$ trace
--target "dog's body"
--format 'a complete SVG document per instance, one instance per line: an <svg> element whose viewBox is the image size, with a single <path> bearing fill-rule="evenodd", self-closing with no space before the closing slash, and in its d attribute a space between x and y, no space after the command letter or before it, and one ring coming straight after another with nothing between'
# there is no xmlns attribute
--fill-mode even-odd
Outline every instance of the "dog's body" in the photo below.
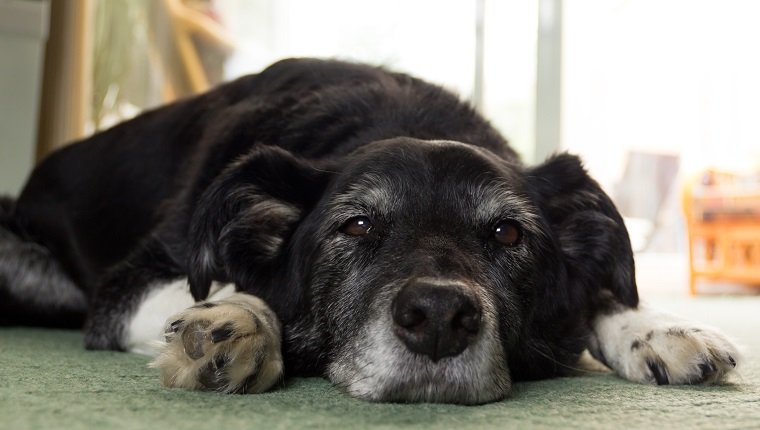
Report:
<svg viewBox="0 0 760 430"><path fill-rule="evenodd" d="M623 222L612 203L573 156L559 155L534 168L524 167L502 137L471 108L443 89L410 77L362 65L303 59L283 61L202 95L157 109L54 153L37 167L18 200L3 199L0 213L0 321L5 324L85 326L87 348L142 351L164 333L166 343L155 362L167 385L232 392L258 392L268 389L283 375L324 375L353 395L374 400L480 403L505 397L513 381L570 374L584 348L625 377L638 382L693 383L720 379L736 365L738 350L718 332L639 310L631 249Z"/></svg>

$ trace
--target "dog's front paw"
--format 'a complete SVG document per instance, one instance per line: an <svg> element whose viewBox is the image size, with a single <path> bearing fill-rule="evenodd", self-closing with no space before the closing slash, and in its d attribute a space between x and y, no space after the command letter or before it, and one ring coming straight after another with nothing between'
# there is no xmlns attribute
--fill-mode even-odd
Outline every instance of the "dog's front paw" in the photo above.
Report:
<svg viewBox="0 0 760 430"><path fill-rule="evenodd" d="M160 354L150 365L160 370L164 385L189 389L212 390L227 393L259 393L271 388L282 376L283 365L280 344L280 327L274 314L262 300L250 295L239 293L221 301L200 303L170 318L165 329L166 342Z"/></svg>
<svg viewBox="0 0 760 430"><path fill-rule="evenodd" d="M740 351L727 337L715 329L702 326L667 315L648 311L629 310L624 312L599 318L596 325L596 345L592 348L592 352L620 375L634 382L664 384L694 384L720 381L737 366L740 360Z"/></svg>
<svg viewBox="0 0 760 430"><path fill-rule="evenodd" d="M642 332L630 338L629 353L623 356L623 376L634 381L662 384L694 384L706 382L713 382L723 379L725 375L736 367L739 354L737 349L720 333L711 329L690 327L682 325L671 325Z"/></svg>

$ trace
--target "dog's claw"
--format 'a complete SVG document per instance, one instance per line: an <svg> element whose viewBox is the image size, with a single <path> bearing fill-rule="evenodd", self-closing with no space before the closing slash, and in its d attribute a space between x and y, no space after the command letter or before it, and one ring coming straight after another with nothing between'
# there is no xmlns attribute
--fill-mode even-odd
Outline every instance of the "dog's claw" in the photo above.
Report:
<svg viewBox="0 0 760 430"><path fill-rule="evenodd" d="M166 331L169 332L176 333L184 322L184 321L185 320L181 319L173 322L169 325L169 330Z"/></svg>
<svg viewBox="0 0 760 430"><path fill-rule="evenodd" d="M736 367L736 363L735 359L731 356L729 354L728 358L729 364L730 362L731 367Z"/></svg>
<svg viewBox="0 0 760 430"><path fill-rule="evenodd" d="M226 324L219 328L212 331L211 334L211 339L212 343L218 343L225 340L229 339L232 335L234 328L232 324Z"/></svg>
<svg viewBox="0 0 760 430"><path fill-rule="evenodd" d="M701 382L706 380L713 376L718 370L717 366L716 366L712 361L708 360L698 365L701 371Z"/></svg>
<svg viewBox="0 0 760 430"><path fill-rule="evenodd" d="M664 363L658 360L647 360L647 365L652 373L658 385L668 385L669 383L668 375Z"/></svg>

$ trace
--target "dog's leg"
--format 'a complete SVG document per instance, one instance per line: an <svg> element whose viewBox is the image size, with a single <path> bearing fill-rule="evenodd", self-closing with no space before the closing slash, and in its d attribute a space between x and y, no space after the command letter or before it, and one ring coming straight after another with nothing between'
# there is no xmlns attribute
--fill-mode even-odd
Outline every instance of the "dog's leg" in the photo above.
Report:
<svg viewBox="0 0 760 430"><path fill-rule="evenodd" d="M613 307L611 311L597 316L592 323L592 334L589 349L592 354L626 379L641 383L672 384L692 384L720 381L736 367L740 360L740 350L723 334L718 330L641 306L637 308Z"/></svg>
<svg viewBox="0 0 760 430"><path fill-rule="evenodd" d="M161 370L163 384L172 387L205 390L214 390L226 393L259 393L267 390L282 378L283 364L281 352L281 330L276 315L261 299L248 294L236 293L222 300L202 302L170 318L165 328L166 344L160 354L150 365Z"/></svg>
<svg viewBox="0 0 760 430"><path fill-rule="evenodd" d="M181 267L167 252L164 245L158 239L150 238L126 260L108 271L94 292L90 303L90 307L84 329L85 333L85 348L93 349L127 350L131 348L130 341L130 328L133 317L145 300L162 287L186 276ZM160 322L159 324L156 336L160 335ZM188 292L188 303L192 302ZM163 317L171 314L167 312Z"/></svg>

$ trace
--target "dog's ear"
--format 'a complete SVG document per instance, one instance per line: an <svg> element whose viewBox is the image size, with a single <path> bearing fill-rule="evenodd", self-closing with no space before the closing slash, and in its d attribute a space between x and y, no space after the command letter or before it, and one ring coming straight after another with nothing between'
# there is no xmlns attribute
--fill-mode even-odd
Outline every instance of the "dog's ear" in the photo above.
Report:
<svg viewBox="0 0 760 430"><path fill-rule="evenodd" d="M601 188L587 173L578 157L567 154L558 154L530 171L528 177L533 189L536 193L541 207L559 242L570 276L583 282L591 288L601 288L609 290L620 303L630 306L637 306L638 300L635 278L633 255L628 234L622 218L611 200Z"/></svg>
<svg viewBox="0 0 760 430"><path fill-rule="evenodd" d="M217 280L236 283L249 282L252 274L268 270L281 253L294 228L319 199L329 180L330 173L326 169L317 167L309 161L298 157L283 149L271 146L260 146L227 168L204 192L191 219L188 266L190 289L196 301L207 298L212 281Z"/></svg>

